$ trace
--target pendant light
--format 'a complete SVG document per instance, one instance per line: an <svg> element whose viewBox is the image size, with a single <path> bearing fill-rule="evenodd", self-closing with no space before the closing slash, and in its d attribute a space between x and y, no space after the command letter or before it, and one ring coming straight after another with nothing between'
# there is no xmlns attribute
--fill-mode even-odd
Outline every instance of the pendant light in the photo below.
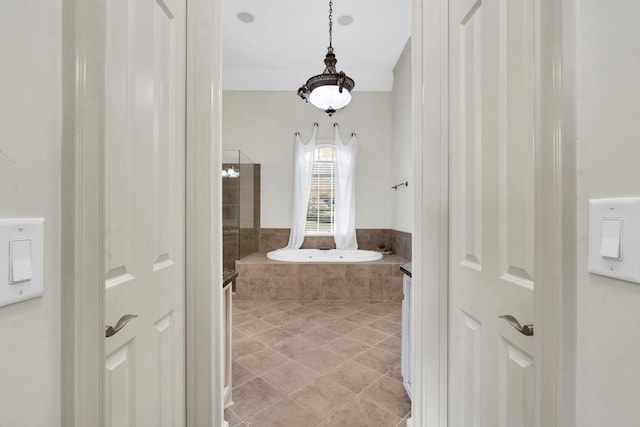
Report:
<svg viewBox="0 0 640 427"><path fill-rule="evenodd" d="M343 71L337 72L336 67L337 62L332 45L332 12L333 1L329 0L329 46L324 61L326 67L323 73L309 78L305 84L298 89L298 95L306 102L310 102L315 106L323 110L331 117L336 110L344 108L351 100L351 92L355 86L354 80L347 76Z"/></svg>

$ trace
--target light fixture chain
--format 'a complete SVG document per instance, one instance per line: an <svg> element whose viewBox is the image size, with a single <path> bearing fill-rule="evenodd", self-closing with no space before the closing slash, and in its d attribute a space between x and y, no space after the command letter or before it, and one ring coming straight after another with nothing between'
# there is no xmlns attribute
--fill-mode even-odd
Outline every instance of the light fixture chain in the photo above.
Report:
<svg viewBox="0 0 640 427"><path fill-rule="evenodd" d="M332 48L332 8L333 4L332 0L330 0L329 3L329 47Z"/></svg>

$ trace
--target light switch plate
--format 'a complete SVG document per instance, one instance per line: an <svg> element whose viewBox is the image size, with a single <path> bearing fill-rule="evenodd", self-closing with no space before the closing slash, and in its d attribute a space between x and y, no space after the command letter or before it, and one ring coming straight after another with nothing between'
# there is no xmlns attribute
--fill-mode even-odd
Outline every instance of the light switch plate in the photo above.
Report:
<svg viewBox="0 0 640 427"><path fill-rule="evenodd" d="M589 230L588 271L591 273L636 283L640 283L640 198L618 198L616 199L593 199L589 201ZM619 259L615 259L616 252L611 250L615 247L616 227L611 227L619 221L620 238L619 243ZM606 254L611 256L602 256Z"/></svg>
<svg viewBox="0 0 640 427"><path fill-rule="evenodd" d="M0 307L38 297L43 294L44 282L44 218L20 218L18 219L0 219ZM10 241L18 242L23 241L30 241L31 279L11 284L11 271L10 266L11 258ZM28 271L24 270L24 259L20 265L23 269L21 272L23 279Z"/></svg>

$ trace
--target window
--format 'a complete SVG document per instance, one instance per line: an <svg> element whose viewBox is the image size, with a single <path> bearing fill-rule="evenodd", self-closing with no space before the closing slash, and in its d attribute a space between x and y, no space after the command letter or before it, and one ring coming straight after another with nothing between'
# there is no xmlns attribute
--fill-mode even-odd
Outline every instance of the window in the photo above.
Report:
<svg viewBox="0 0 640 427"><path fill-rule="evenodd" d="M329 145L321 145L316 147L314 155L314 160L311 186L305 231L305 234L334 234L334 229L335 171L335 150L333 146Z"/></svg>

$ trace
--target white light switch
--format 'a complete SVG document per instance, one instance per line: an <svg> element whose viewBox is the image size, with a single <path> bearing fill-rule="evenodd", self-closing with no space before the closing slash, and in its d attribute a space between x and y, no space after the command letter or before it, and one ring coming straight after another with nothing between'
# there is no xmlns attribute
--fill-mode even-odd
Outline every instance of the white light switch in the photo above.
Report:
<svg viewBox="0 0 640 427"><path fill-rule="evenodd" d="M10 268L10 283L11 285L32 280L31 242L30 238L23 240L13 240L9 242Z"/></svg>
<svg viewBox="0 0 640 427"><path fill-rule="evenodd" d="M621 260L621 255L620 244L622 220L619 218L604 218L602 221L602 234L600 251L600 255L606 258Z"/></svg>
<svg viewBox="0 0 640 427"><path fill-rule="evenodd" d="M589 237L588 260L588 272L640 284L640 198L619 198L617 199L594 199L589 201Z"/></svg>
<svg viewBox="0 0 640 427"><path fill-rule="evenodd" d="M36 218L0 219L0 307L38 297L43 295L44 285L44 218Z"/></svg>

